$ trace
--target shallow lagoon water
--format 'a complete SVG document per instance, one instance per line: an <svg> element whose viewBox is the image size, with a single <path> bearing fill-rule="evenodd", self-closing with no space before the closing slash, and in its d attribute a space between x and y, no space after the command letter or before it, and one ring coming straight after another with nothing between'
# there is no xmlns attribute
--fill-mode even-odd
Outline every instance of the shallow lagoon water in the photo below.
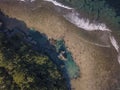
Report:
<svg viewBox="0 0 120 90"><path fill-rule="evenodd" d="M59 55L62 51L66 52L62 55L64 56L66 60L59 59L62 61L59 61L63 63L68 75L70 79L72 79L76 78L80 76L80 72L79 68L76 63L75 63L71 54L67 49L67 46L66 48L64 40L60 39L61 40L56 40L55 45L56 51L58 54ZM43 48L46 44L47 46L47 36L46 38L42 35L37 32L33 29L32 28L29 32L32 38L32 40L33 40L37 42L37 47L39 47L43 46ZM54 61L58 63L58 60Z"/></svg>
<svg viewBox="0 0 120 90"><path fill-rule="evenodd" d="M56 42L56 46L57 52L61 53L59 52L64 51L65 53L64 54L64 58L65 56L66 60L63 60L63 61L65 65L65 67L70 78L72 79L76 78L80 76L80 72L79 68L76 63L75 63L71 54L70 51L69 52L65 46L65 44L64 40L57 40Z"/></svg>

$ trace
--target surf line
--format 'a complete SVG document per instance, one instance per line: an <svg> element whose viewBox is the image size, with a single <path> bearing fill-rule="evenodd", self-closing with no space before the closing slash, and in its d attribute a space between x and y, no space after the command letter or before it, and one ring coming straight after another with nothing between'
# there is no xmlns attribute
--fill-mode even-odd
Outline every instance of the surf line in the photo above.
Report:
<svg viewBox="0 0 120 90"><path fill-rule="evenodd" d="M56 7L57 6L70 10L72 10L72 12L68 13L64 15L63 15L65 19L77 26L79 28L81 28L88 31L96 31L94 30L106 31L113 32L103 23L96 23L98 24L94 23L90 23L89 19L80 18L80 16L79 18L80 14L76 12L76 10L68 6L63 5L63 4L58 2L55 0L43 0L46 1L53 3ZM120 65L120 53L119 46L116 40L115 40L114 36L110 35L109 34L109 38L112 45L114 47L118 54L118 61ZM93 44L96 45L101 46L103 45Z"/></svg>

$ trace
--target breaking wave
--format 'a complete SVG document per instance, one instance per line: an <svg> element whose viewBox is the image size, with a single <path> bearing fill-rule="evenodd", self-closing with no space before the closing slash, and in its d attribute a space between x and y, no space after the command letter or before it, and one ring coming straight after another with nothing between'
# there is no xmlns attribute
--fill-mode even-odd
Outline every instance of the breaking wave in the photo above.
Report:
<svg viewBox="0 0 120 90"><path fill-rule="evenodd" d="M94 22L96 23L91 23L89 19L81 18L79 13L74 9L68 6L66 6L54 0L43 0L46 1L53 3L55 6L58 6L62 8L64 8L70 10L71 10L71 12L67 12L69 13L63 15L65 19L72 23L78 27L88 31L92 31L97 30L106 31L113 32L103 23L98 23ZM120 65L120 55L119 46L117 42L114 37L115 36L109 35L109 38L112 45L118 53L118 61ZM97 45L96 43L95 45Z"/></svg>

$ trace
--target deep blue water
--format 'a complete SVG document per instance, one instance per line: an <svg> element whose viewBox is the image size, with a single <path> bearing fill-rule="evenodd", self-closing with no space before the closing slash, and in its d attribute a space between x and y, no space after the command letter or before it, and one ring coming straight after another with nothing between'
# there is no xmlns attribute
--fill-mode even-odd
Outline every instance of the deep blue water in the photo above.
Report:
<svg viewBox="0 0 120 90"><path fill-rule="evenodd" d="M37 31L33 29L32 29L30 30L29 31L30 35L32 35L32 39L38 42L37 43L37 44L42 46L42 44L44 44L48 42L47 37L43 34L41 34ZM45 39L45 37L46 37L46 38Z"/></svg>
<svg viewBox="0 0 120 90"><path fill-rule="evenodd" d="M120 16L120 0L106 0L107 3L113 8L114 8L118 16Z"/></svg>

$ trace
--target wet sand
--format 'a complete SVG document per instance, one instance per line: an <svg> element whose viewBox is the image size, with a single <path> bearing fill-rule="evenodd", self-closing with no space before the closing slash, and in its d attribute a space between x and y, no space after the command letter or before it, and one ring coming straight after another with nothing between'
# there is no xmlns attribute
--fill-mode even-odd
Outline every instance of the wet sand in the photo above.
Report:
<svg viewBox="0 0 120 90"><path fill-rule="evenodd" d="M78 28L64 19L60 14L56 13L51 5L52 4L48 5L48 7L39 5L41 6L40 7L34 11L30 10L28 5L24 6L23 4L18 4L18 5L14 3L1 2L0 5L1 10L5 12L5 14L6 14L11 17L16 18L25 22L29 28L34 28L39 31L46 34L49 38L59 39L60 38L64 38L66 46L67 46L69 51L71 51L72 54L75 61L80 68L80 78L79 78L72 80L71 81L71 85L73 89L78 90L119 90L120 86L120 66L117 60L117 53L113 47L112 48L112 44L111 47L102 47L92 44L91 43L91 42L95 43L99 43L97 42L98 39L95 40L89 36L88 32L85 32L81 29ZM99 42L100 44L107 45L103 42ZM110 40L107 40L108 44L110 44L109 41ZM86 34L87 33L87 36L85 36Z"/></svg>

